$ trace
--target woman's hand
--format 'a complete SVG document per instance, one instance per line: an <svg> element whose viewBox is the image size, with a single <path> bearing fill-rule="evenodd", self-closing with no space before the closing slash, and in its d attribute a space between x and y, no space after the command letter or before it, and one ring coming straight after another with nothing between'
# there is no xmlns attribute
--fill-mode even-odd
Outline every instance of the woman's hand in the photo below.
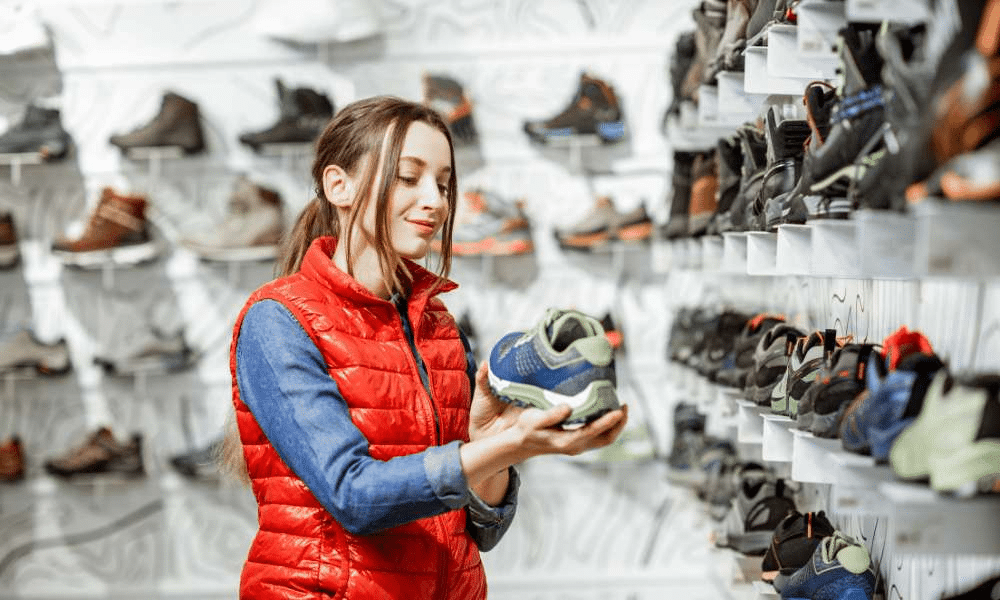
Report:
<svg viewBox="0 0 1000 600"><path fill-rule="evenodd" d="M627 406L604 415L594 421L576 429L564 430L557 426L573 412L569 406L561 405L545 410L534 408L525 409L502 402L489 389L486 363L484 362L476 373L476 389L473 396L469 428L471 440L483 439L505 432L513 436L517 447L518 461L542 454L562 454L575 455L587 450L603 447L615 441L627 422Z"/></svg>

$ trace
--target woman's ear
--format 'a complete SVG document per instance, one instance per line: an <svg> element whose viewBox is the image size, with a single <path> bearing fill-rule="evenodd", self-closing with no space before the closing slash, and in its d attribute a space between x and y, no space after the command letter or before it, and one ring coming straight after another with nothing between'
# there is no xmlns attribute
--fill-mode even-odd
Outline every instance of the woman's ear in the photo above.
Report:
<svg viewBox="0 0 1000 600"><path fill-rule="evenodd" d="M347 208L354 202L355 187L351 177L339 165L329 165L324 168L323 175L323 188L324 194L328 201L336 207Z"/></svg>

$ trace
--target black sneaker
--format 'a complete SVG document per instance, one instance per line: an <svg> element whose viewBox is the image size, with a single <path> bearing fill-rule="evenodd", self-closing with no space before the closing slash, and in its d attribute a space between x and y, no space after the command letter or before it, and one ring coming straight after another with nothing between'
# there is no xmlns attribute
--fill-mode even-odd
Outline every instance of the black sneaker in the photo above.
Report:
<svg viewBox="0 0 1000 600"><path fill-rule="evenodd" d="M804 144L811 134L810 126L806 120L779 120L774 107L767 111L765 131L767 143L769 162L763 177L759 194L754 206L754 212L757 217L757 229L767 231L775 231L782 219L783 207L787 204L800 176L804 150Z"/></svg>
<svg viewBox="0 0 1000 600"><path fill-rule="evenodd" d="M780 591L784 580L807 563L812 557L816 547L824 537L831 535L836 530L823 511L802 513L795 511L785 516L775 529L769 546L765 553L762 563L762 580L774 584L776 590Z"/></svg>
<svg viewBox="0 0 1000 600"><path fill-rule="evenodd" d="M274 144L310 144L317 138L334 114L334 107L327 95L307 87L287 88L279 78L275 82L279 106L279 117L275 123L267 128L259 131L243 133L239 137L240 142L259 152L264 146Z"/></svg>
<svg viewBox="0 0 1000 600"><path fill-rule="evenodd" d="M56 109L47 109L29 103L20 122L16 123L0 136L0 154L38 154L43 160L56 160L66 156L71 145L70 137L61 124L60 111Z"/></svg>
<svg viewBox="0 0 1000 600"><path fill-rule="evenodd" d="M605 143L619 142L625 138L624 118L616 93L612 86L600 79L582 72L576 94L567 107L554 117L540 121L525 121L524 130L531 140L546 145L556 139L564 139L575 136L595 135Z"/></svg>
<svg viewBox="0 0 1000 600"><path fill-rule="evenodd" d="M220 473L219 469L218 456L222 443L221 439L214 441L202 448L172 456L170 462L174 469L183 476L192 479L212 480L217 479Z"/></svg>
<svg viewBox="0 0 1000 600"><path fill-rule="evenodd" d="M192 101L173 92L166 92L162 98L159 112L146 124L128 133L111 135L109 142L125 153L140 149L153 148L168 148L177 147L187 154L194 154L204 150L205 146L198 105Z"/></svg>

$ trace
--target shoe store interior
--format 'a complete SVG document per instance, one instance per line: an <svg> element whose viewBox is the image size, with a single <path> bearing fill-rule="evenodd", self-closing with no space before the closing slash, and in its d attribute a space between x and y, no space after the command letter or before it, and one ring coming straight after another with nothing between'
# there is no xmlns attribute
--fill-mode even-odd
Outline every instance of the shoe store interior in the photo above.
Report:
<svg viewBox="0 0 1000 600"><path fill-rule="evenodd" d="M453 137L458 186L450 278L460 287L441 295L480 362L510 332L552 332L555 309L586 314L588 334L611 348L613 397L628 408L628 424L612 444L573 456L549 455L522 462L517 516L498 546L482 554L491 599L577 600L730 599L927 600L1000 597L1000 0L579 0L476 2L465 0L15 0L0 2L0 598L235 599L259 513L251 490L220 470L216 456L234 400L229 351L236 319L252 291L275 278L279 245L315 192L310 176L316 138L341 107L369 96L390 95L431 106L444 117Z"/></svg>

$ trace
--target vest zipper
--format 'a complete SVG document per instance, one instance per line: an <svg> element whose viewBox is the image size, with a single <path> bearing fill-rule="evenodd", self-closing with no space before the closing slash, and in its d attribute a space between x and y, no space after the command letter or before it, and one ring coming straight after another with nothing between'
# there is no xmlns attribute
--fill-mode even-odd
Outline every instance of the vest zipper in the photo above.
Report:
<svg viewBox="0 0 1000 600"><path fill-rule="evenodd" d="M419 377L427 395L434 421L435 432L434 439L435 445L440 445L442 436L440 418L432 393L429 378L429 374L416 346L414 329L406 314L406 298L394 299L393 303L397 310L405 336L409 345Z"/></svg>

